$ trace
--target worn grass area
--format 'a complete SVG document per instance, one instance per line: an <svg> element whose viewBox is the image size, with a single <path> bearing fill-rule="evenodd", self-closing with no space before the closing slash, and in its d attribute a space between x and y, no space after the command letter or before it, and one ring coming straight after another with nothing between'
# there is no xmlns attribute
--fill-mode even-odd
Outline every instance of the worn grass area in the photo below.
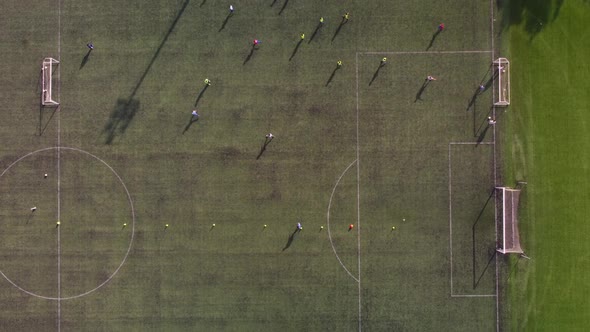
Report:
<svg viewBox="0 0 590 332"><path fill-rule="evenodd" d="M0 160L3 170L28 153L58 145L79 149L46 149L33 154L14 164L0 179L1 271L20 287L43 297L75 297L58 301L29 296L2 279L0 283L0 318L12 330L130 330L303 330L495 330L496 323L495 275L494 218L489 196L494 183L493 131L487 125L492 91L473 95L491 68L490 2L481 0L456 2L374 1L364 6L357 2L283 1L245 1L235 4L236 13L228 15L228 2L193 0L62 2L59 13L56 1L12 1L0 15L3 34L0 86L2 121ZM39 107L39 64L45 55L60 58L59 110ZM371 51L415 52L403 54L367 54ZM199 109L199 121L191 121L191 110ZM342 23L343 12L351 11L350 21ZM435 33L440 22L446 23L445 32ZM303 223L303 231L295 232L296 222ZM265 145L265 133L276 137ZM252 49L253 39L260 39L259 47ZM427 84L426 75L438 78ZM388 64L378 66L385 55Z"/></svg>
<svg viewBox="0 0 590 332"><path fill-rule="evenodd" d="M523 247L532 260L513 259L510 277L511 327L515 330L551 331L555 330L582 331L590 325L590 289L586 277L590 269L590 245L587 239L590 229L588 222L588 206L590 187L588 168L590 164L588 132L590 96L584 83L590 73L587 57L590 52L589 36L590 4L586 1L547 1L543 2L521 1L521 6L505 8L505 13L514 19L504 32L503 45L510 57L512 68L512 104L506 116L506 182L513 184L517 181L528 181L524 191L526 198L521 209L520 225Z"/></svg>

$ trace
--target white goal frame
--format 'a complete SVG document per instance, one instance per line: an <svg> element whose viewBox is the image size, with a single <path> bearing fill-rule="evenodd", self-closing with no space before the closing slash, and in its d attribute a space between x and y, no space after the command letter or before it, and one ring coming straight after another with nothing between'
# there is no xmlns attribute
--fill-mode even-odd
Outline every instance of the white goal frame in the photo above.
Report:
<svg viewBox="0 0 590 332"><path fill-rule="evenodd" d="M518 225L518 209L520 190L506 187L496 187L496 191L501 191L501 206L500 204L502 220L501 229L502 237L501 241L498 245L497 251L503 254L513 253L524 254L524 251L521 249Z"/></svg>
<svg viewBox="0 0 590 332"><path fill-rule="evenodd" d="M497 90L494 96L494 106L500 106L505 107L510 105L510 62L505 58L498 58L493 62L496 76L497 78Z"/></svg>
<svg viewBox="0 0 590 332"><path fill-rule="evenodd" d="M42 69L42 87L41 104L44 106L59 106L59 101L54 99L53 86L53 76L54 68L58 66L60 61L50 57L48 57L43 60Z"/></svg>

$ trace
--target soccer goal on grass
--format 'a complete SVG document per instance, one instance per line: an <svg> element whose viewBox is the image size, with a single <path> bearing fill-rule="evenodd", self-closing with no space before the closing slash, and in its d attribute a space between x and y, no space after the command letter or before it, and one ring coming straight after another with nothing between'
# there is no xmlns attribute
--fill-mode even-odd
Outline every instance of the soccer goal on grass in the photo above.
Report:
<svg viewBox="0 0 590 332"><path fill-rule="evenodd" d="M503 254L513 253L524 254L520 244L518 225L518 209L520 190L506 187L497 187L496 190L500 193L499 197L500 203L498 206L501 210L500 215L502 220L500 236L501 236L497 251Z"/></svg>
<svg viewBox="0 0 590 332"><path fill-rule="evenodd" d="M55 97L56 97L53 90L54 82L54 72L59 64L59 61L53 58L44 58L42 66L42 92L41 101L42 105L47 106L58 106L59 104Z"/></svg>
<svg viewBox="0 0 590 332"><path fill-rule="evenodd" d="M497 90L494 96L494 105L499 106L506 106L510 105L510 64L507 58L499 58L494 61L494 66L496 71L497 83Z"/></svg>

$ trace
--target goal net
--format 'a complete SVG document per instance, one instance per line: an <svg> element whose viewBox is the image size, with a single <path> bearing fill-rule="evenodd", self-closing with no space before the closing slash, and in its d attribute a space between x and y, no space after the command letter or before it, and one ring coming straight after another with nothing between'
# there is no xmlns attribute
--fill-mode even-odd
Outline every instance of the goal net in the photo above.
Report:
<svg viewBox="0 0 590 332"><path fill-rule="evenodd" d="M495 72L497 79L497 90L494 95L494 105L499 106L506 106L510 105L510 64L507 58L499 58L494 61Z"/></svg>
<svg viewBox="0 0 590 332"><path fill-rule="evenodd" d="M41 101L42 105L47 106L56 106L60 104L56 100L56 96L53 90L54 84L54 73L57 68L59 61L53 58L44 58L42 66L42 90Z"/></svg>
<svg viewBox="0 0 590 332"><path fill-rule="evenodd" d="M501 254L514 253L523 253L520 243L518 225L518 208L520 192L520 189L515 189L503 187L497 187L496 190L500 191L501 195L499 195L500 204L498 206L501 210L500 214L502 221L500 234L501 238L498 244L499 248L497 249Z"/></svg>

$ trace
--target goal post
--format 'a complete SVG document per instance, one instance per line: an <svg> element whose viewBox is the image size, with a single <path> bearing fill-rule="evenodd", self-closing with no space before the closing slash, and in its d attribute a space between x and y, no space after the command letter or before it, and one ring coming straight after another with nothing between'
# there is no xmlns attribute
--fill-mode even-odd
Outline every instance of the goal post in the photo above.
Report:
<svg viewBox="0 0 590 332"><path fill-rule="evenodd" d="M494 106L502 106L504 107L510 105L510 62L505 58L498 58L493 62L495 71L495 75L497 78L496 82L497 86L497 90L494 95Z"/></svg>
<svg viewBox="0 0 590 332"><path fill-rule="evenodd" d="M42 87L41 104L44 106L59 106L59 101L56 100L56 95L54 92L54 72L59 64L59 61L53 58L48 57L43 60L42 69Z"/></svg>
<svg viewBox="0 0 590 332"><path fill-rule="evenodd" d="M497 251L503 254L514 253L523 254L524 252L521 248L518 225L518 208L519 204L520 190L506 187L497 187L496 190L500 193L499 197L500 203L498 206L500 210L501 221L502 219L500 234L501 238L498 244Z"/></svg>

